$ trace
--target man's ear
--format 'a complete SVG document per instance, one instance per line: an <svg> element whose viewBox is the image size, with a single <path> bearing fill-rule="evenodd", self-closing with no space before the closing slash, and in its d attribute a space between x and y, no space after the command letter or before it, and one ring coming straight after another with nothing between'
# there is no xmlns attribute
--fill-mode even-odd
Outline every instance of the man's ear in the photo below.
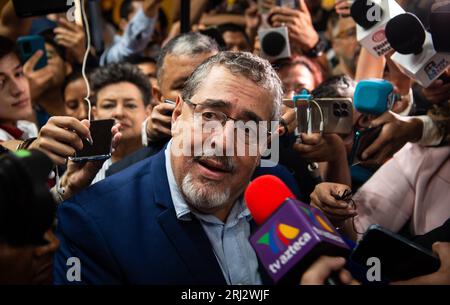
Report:
<svg viewBox="0 0 450 305"><path fill-rule="evenodd" d="M179 95L176 100L176 105L174 110L172 114L172 126L178 118L182 113L182 109L184 102Z"/></svg>

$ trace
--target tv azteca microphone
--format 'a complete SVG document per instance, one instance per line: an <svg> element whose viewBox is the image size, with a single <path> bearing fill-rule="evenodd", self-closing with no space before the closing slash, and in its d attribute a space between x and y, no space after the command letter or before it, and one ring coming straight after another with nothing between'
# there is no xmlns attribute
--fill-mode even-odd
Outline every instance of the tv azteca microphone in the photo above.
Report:
<svg viewBox="0 0 450 305"><path fill-rule="evenodd" d="M385 36L385 28L388 21L392 18L405 12L395 0L355 0L351 7L351 15L357 24L357 41L373 55L378 57L387 54L391 49L391 47Z"/></svg>
<svg viewBox="0 0 450 305"><path fill-rule="evenodd" d="M370 79L366 80L363 80L358 83L355 90L354 97L354 105L356 110L361 113L373 115L378 116L391 109L395 101L396 97L394 93L394 88L392 84L388 81L381 79Z"/></svg>
<svg viewBox="0 0 450 305"><path fill-rule="evenodd" d="M444 72L450 64L450 54L444 53L438 53L434 48L431 34L425 31L424 27L420 20L413 14L409 13L404 13L393 18L386 24L386 36L392 48L396 51L391 58L399 66L403 73L415 80L421 85L426 88Z"/></svg>
<svg viewBox="0 0 450 305"><path fill-rule="evenodd" d="M324 215L317 209L313 208L308 205L296 200L295 197L283 182L275 176L266 175L257 178L247 188L245 194L245 200L254 220L260 227L250 238L250 242L261 262L275 283L282 284L299 284L301 277L308 267L322 255L348 257L350 249L343 239Z"/></svg>

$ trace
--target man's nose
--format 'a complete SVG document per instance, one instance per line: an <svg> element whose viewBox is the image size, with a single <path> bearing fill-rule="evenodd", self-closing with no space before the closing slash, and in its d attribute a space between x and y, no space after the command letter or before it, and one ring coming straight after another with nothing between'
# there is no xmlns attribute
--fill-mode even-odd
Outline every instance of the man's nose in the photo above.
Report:
<svg viewBox="0 0 450 305"><path fill-rule="evenodd" d="M25 90L23 82L18 79L14 78L12 78L11 81L10 90L10 94L15 97L20 96Z"/></svg>
<svg viewBox="0 0 450 305"><path fill-rule="evenodd" d="M235 122L229 119L221 128L221 130L215 130L211 135L212 139L211 140L212 146L218 151L222 151L223 155L227 155L233 152L235 148L236 139L235 138L236 134L235 133Z"/></svg>

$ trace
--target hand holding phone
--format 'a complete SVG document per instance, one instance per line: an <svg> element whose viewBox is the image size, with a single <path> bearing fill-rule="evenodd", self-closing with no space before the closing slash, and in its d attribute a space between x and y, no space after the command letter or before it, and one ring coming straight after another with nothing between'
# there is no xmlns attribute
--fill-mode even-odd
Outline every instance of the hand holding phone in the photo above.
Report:
<svg viewBox="0 0 450 305"><path fill-rule="evenodd" d="M377 127L364 129L355 133L352 151L349 160L349 164L354 165L359 164L362 160L362 154L378 137L382 131L383 125Z"/></svg>
<svg viewBox="0 0 450 305"><path fill-rule="evenodd" d="M78 162L88 161L105 160L110 158L112 154L112 131L111 131L115 121L112 119L108 119L106 120L98 120L90 122L90 131L92 142L87 139L83 139L83 149L76 152L76 155L70 159L71 161Z"/></svg>
<svg viewBox="0 0 450 305"><path fill-rule="evenodd" d="M46 53L45 42L43 37L38 35L32 35L28 36L22 36L18 38L17 43L19 52L20 59L23 65L30 60L36 53L36 52L41 51L42 55L34 65L34 71L39 70L47 66L47 61L48 61Z"/></svg>

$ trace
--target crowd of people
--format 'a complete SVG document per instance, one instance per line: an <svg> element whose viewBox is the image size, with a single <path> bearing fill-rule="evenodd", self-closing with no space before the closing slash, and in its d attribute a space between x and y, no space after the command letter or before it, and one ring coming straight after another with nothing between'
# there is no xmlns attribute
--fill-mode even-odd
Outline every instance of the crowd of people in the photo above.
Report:
<svg viewBox="0 0 450 305"><path fill-rule="evenodd" d="M278 176L301 201L321 210L344 237L357 243L373 223L414 241L427 236L429 242L423 246L439 256L441 267L437 272L401 282L408 284L450 284L450 85L443 76L425 88L406 75L392 58L393 52L375 58L356 39L357 25L350 14L351 1L346 1L295 0L295 7L275 5L277 1L218 1L190 0L190 32L181 33L180 1L142 0L102 1L99 28L91 27L90 37L97 33L101 43L87 45L86 24L67 19L66 13L27 18L18 18L12 1L0 1L0 146L10 151L41 150L54 162L55 170L47 183L58 206L54 225L48 228L43 243L19 247L4 241L4 225L0 224L0 283L171 284L270 284L269 279L248 239L256 227L242 197L252 179L267 174ZM353 110L352 133L300 132L297 111L285 102L306 90L315 98L353 99L358 82L373 78L388 80L393 85L396 101L391 109L376 117ZM91 133L92 121L112 119L111 154L107 159L78 162L73 159L85 145L95 145ZM339 270L342 284L357 283L344 268L345 258L322 256L297 281L302 284L323 284L332 272ZM289 57L271 59L263 56L260 29L287 27L290 51ZM358 164L349 161L354 145L355 133L369 127L380 127L380 132L365 149ZM45 47L23 61L16 39L36 34L44 39ZM432 1L396 0L404 9L420 17L426 25ZM279 158L274 165L262 151L250 154L254 137L258 147L266 143ZM68 262L73 257L79 258L81 277L75 280L68 278L71 266ZM206 131L209 123L221 127L220 132ZM43 56L48 61L44 67L37 67ZM339 197L344 193L352 193L351 199ZM240 146L245 148L245 154L236 153ZM200 154L195 154L197 147L204 148ZM442 75L450 78L450 68Z"/></svg>

